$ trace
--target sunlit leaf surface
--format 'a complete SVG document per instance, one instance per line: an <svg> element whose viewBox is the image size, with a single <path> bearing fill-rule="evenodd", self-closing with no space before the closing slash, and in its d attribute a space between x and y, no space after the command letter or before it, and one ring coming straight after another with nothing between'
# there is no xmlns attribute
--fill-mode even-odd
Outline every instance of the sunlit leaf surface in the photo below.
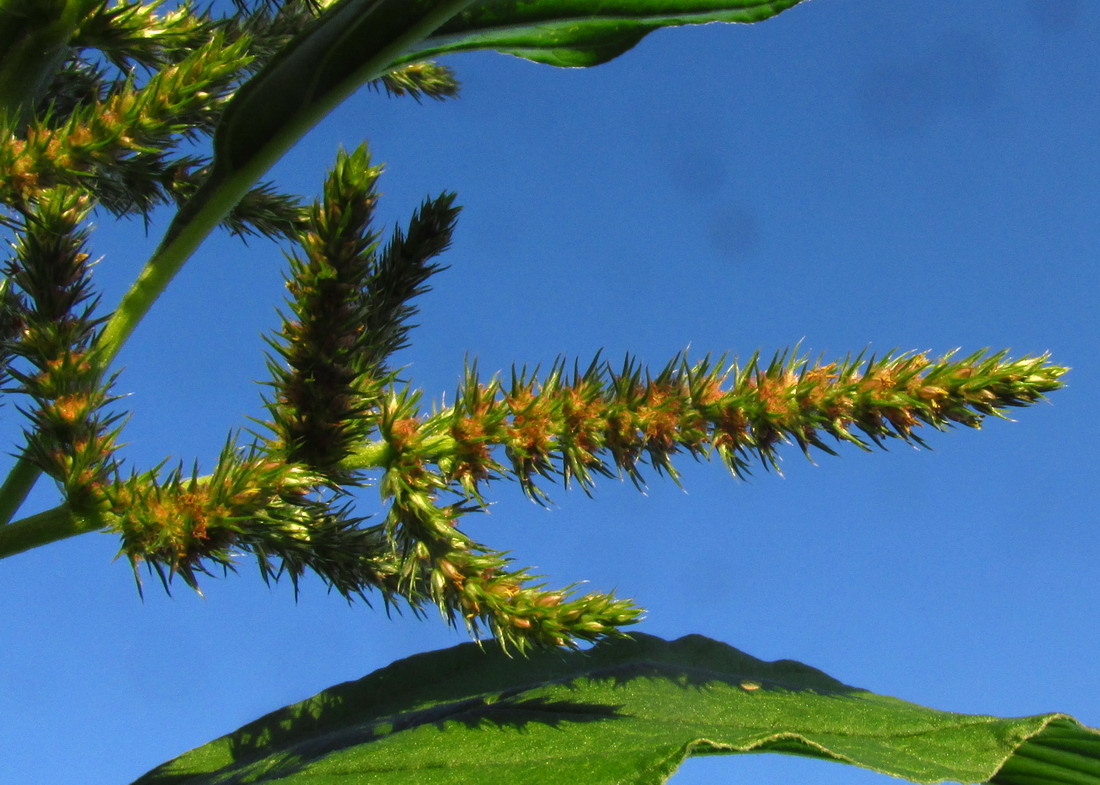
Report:
<svg viewBox="0 0 1100 785"><path fill-rule="evenodd" d="M994 781L1003 785L1100 784L1100 734L1061 714L1005 719L940 712L848 686L810 667L790 660L765 662L699 635L670 642L641 634L631 640L608 641L587 652L545 652L527 659L506 657L492 648L469 644L415 656L280 710L145 774L135 785L224 785L231 783L333 783L408 784L479 783L599 785L664 782L688 755L751 752L790 753L852 764L922 783Z"/></svg>

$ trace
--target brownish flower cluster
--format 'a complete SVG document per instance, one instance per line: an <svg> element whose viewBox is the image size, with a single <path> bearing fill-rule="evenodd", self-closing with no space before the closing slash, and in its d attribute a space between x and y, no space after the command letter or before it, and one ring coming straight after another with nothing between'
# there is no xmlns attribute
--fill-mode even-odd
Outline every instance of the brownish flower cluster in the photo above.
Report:
<svg viewBox="0 0 1100 785"><path fill-rule="evenodd" d="M415 397L394 395L384 404L380 430L387 447L383 458L385 470L379 489L391 504L384 526L388 540L394 542L400 595L431 600L452 623L460 619L475 636L485 626L506 646L522 651L532 646L564 646L619 633L620 628L640 620L640 610L633 602L598 592L575 596L574 588L548 589L525 569L510 569L510 559L471 540L458 527L461 515L481 509L462 500L442 506L438 500L453 481L424 460L438 445L438 441L411 412L415 407Z"/></svg>
<svg viewBox="0 0 1100 785"><path fill-rule="evenodd" d="M558 478L590 490L595 475L624 475L641 484L640 467L646 464L676 479L672 458L681 451L701 458L715 453L738 478L748 474L754 461L778 469L778 447L786 442L835 454L826 437L866 449L893 437L923 445L918 430L925 425L940 431L957 424L978 428L986 416L1004 417L1006 409L1034 403L1059 387L1066 369L1048 364L1046 356L1009 359L1005 353L978 353L956 360L953 354L931 361L924 353L823 363L783 353L764 366L755 355L748 363L723 369L707 360L694 365L677 358L654 376L629 358L618 372L599 362L569 376L559 362L541 382L525 372L513 373L509 386L496 379L481 383L475 370L464 379L455 405L427 419L421 427L435 436L422 460L438 464L444 478L477 500L487 479L514 476L532 498L543 498L535 480Z"/></svg>
<svg viewBox="0 0 1100 785"><path fill-rule="evenodd" d="M102 485L111 465L117 433L118 416L104 413L111 400L110 381L103 382L97 358L98 320L93 316L94 302L89 274L89 257L85 250L86 232L81 225L89 210L89 199L72 189L58 188L41 193L25 220L25 229L4 272L21 294L17 302L23 326L17 340L10 344L10 353L26 362L8 370L19 391L33 402L26 412L30 420L25 457L63 486L70 509L84 515L101 508Z"/></svg>
<svg viewBox="0 0 1100 785"><path fill-rule="evenodd" d="M758 463L775 468L784 442L831 453L837 441L868 449L893 437L919 444L922 427L974 426L1058 388L1065 370L1039 358L1008 359L1003 353L931 360L922 354L821 363L783 353L765 365L755 356L744 366L676 359L654 375L629 358L618 371L598 359L583 370L556 363L545 376L516 370L507 383L468 371L453 406L421 413L417 395L400 389L391 356L407 343L414 299L441 268L434 260L450 243L458 211L453 193L428 199L384 245L373 226L379 172L364 147L340 155L313 207L263 184L215 209L205 229L189 223L245 149L259 143L250 122L218 125L230 100L255 96L246 83L252 69L270 62L321 8L315 1L237 4L237 13L219 19L188 4L82 2L81 4L19 2L0 5L0 226L13 232L0 290L0 384L7 378L26 418L25 447L0 491L0 557L87 531L113 529L134 567L144 564L168 585L176 575L192 587L209 568L233 569L241 553L255 557L265 581L287 576L295 584L308 571L349 600L378 592L387 604L404 601L417 613L434 604L449 622L492 633L510 647L567 646L617 633L641 615L636 605L610 595L549 588L505 554L476 542L460 528L464 516L481 510L490 481L515 478L530 497L545 503L544 484L558 479L591 492L597 476L626 476L640 486L645 465L677 480L676 456L717 457L739 478ZM190 251L173 243L185 229L204 236L217 220L238 234L259 234L291 242L287 314L273 339L269 436L241 447L230 437L210 476L159 467L123 476L115 457L121 414L113 414L109 362ZM94 210L143 218L165 204L183 205L167 237L105 326L95 313L85 223ZM453 73L433 63L410 63L373 83L392 95L443 98L458 91ZM8 524L42 471L59 482L65 501L53 509ZM385 508L384 517L371 525L350 513L351 499L374 472ZM233 103L263 114L263 100ZM214 158L192 154L205 139Z"/></svg>
<svg viewBox="0 0 1100 785"><path fill-rule="evenodd" d="M105 98L75 110L60 124L50 116L0 141L0 202L16 207L29 204L40 191L60 183L81 186L121 214L129 211L124 204L127 184L132 189L144 174L152 186L173 190L173 176L187 174L187 159L173 165L168 154L181 140L198 133L209 133L227 92L233 86L247 60L247 41L227 42L217 36L181 62L163 68L141 87L125 82Z"/></svg>
<svg viewBox="0 0 1100 785"><path fill-rule="evenodd" d="M956 360L952 354L934 361L919 353L821 364L783 353L764 366L755 355L746 365L723 368L706 360L693 365L678 357L654 376L629 358L619 372L597 361L568 375L560 362L542 379L525 371L512 372L510 383L480 381L476 369L468 371L453 406L424 416L418 409L418 395L393 390L378 401L378 440L361 446L343 462L347 469L382 468L380 491L391 506L382 528L385 540L392 544L389 590L416 604L429 597L448 619L460 618L475 632L482 623L509 646L559 645L609 634L639 618L637 607L608 595L590 594L578 598L534 584L528 570L509 570L505 556L472 541L458 528L461 515L480 510L489 480L513 477L534 500L547 500L538 479L575 482L590 493L596 476L625 475L641 486L641 468L647 464L676 480L673 458L682 451L696 457L718 456L735 475L742 478L756 461L778 469L778 449L784 442L835 453L825 437L867 449L893 438L922 445L916 430L925 425L940 430L959 424L978 428L985 416L1003 417L1007 407L1028 405L1059 386L1066 369L1048 364L1045 357L1017 359L981 352Z"/></svg>

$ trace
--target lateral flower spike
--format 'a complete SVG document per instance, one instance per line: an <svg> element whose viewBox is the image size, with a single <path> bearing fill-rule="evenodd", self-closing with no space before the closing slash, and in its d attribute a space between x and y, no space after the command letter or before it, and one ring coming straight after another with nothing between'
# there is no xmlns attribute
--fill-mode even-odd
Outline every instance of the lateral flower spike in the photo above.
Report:
<svg viewBox="0 0 1100 785"><path fill-rule="evenodd" d="M307 568L315 572L331 587L350 599L374 587L370 561L382 553L380 538L336 504L333 493L325 494L325 480L303 468L277 460L255 447L243 449L228 440L212 475L204 477L175 468L162 475L156 470L117 480L106 489L109 505L105 518L122 537L122 551L136 568L142 563L158 576L167 591L175 575L197 591L199 573L209 573L211 567L235 571L238 553L253 553L265 581L287 574L295 585Z"/></svg>
<svg viewBox="0 0 1100 785"><path fill-rule="evenodd" d="M103 379L98 367L99 319L94 316L97 300L92 287L85 221L91 208L90 200L75 189L59 187L42 191L27 211L14 253L4 268L5 317L8 331L18 325L17 335L4 345L4 352L25 362L5 370L17 384L14 390L27 396L32 405L19 409L30 420L24 457L58 482L64 490L69 507L78 514L93 514L101 505L102 486L112 467L121 416L106 410L115 399L111 394L113 379Z"/></svg>
<svg viewBox="0 0 1100 785"><path fill-rule="evenodd" d="M325 183L323 199L312 206L305 231L296 240L302 251L289 255L290 271L287 280L290 313L284 316L282 331L269 341L280 357L269 362L276 398L269 406L276 440L292 461L304 464L333 479L343 479L338 465L374 427L374 402L394 375L386 366L389 355L404 346L410 319L417 311L408 301L426 290L425 281L442 268L429 261L448 247L458 211L450 194L426 201L411 219L407 233L396 229L389 244L379 251L378 234L371 228L378 196L375 185L383 167L373 165L365 145L350 153L341 152Z"/></svg>
<svg viewBox="0 0 1100 785"><path fill-rule="evenodd" d="M654 374L629 356L618 371L597 358L582 371L576 364L570 375L559 361L541 381L525 369L513 370L508 385L496 377L482 382L475 367L469 368L457 391L455 404L417 422L418 432L432 435L417 442L415 464L438 467L437 483L478 501L486 483L495 478L514 478L531 499L546 502L538 481L575 482L589 493L597 476L625 476L641 487L645 465L677 481L673 457L682 452L701 459L716 455L737 478L745 478L755 464L779 470L779 446L793 442L810 458L812 448L835 455L834 445L845 442L866 450L894 439L924 447L921 428L943 431L957 425L979 428L986 417L1005 418L1009 408L1031 405L1061 386L1066 368L1048 363L1048 356L1014 358L983 350L958 359L956 351L934 360L923 353L888 354L880 358L859 356L825 364L784 351L765 364L757 355L726 367L707 358L693 364L679 356ZM408 460L408 443L383 433L389 452ZM359 455L375 455L378 449L369 445Z"/></svg>
<svg viewBox="0 0 1100 785"><path fill-rule="evenodd" d="M629 600L620 600L609 594L590 593L576 598L573 588L549 589L526 569L510 569L511 558L473 541L458 528L462 515L483 510L481 506L462 503L440 504L440 496L450 490L447 478L427 465L419 456L432 450L440 435L416 417L409 417L411 398L392 399L382 420L381 431L392 447L380 490L390 505L383 529L393 549L398 594L403 595L415 609L428 602L436 605L443 618L454 626L460 620L475 638L486 628L507 648L522 652L532 647L565 646L621 634L620 628L640 621L641 610Z"/></svg>
<svg viewBox="0 0 1100 785"><path fill-rule="evenodd" d="M225 101L248 58L246 40L228 42L218 35L177 63L160 70L139 88L130 80L120 81L105 99L80 104L58 125L50 115L37 121L20 133L0 137L0 202L18 207L29 204L42 189L60 184L82 187L120 215L128 212L128 183L135 185L162 170L169 151L189 137L212 131Z"/></svg>

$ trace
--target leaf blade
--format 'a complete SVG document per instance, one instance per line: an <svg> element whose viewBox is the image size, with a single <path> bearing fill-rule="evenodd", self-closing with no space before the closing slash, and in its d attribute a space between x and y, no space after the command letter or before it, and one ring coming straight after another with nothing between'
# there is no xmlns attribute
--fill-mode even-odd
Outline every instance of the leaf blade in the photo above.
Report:
<svg viewBox="0 0 1100 785"><path fill-rule="evenodd" d="M133 785L213 785L232 781L301 785L354 780L374 785L567 782L573 785L664 782L688 755L769 752L804 755L847 763L923 783L946 781L1027 785L1039 779L1083 785L1100 784L1100 734L1061 714L1009 719L945 713L850 687L808 666L790 661L765 662L698 635L669 642L639 634L634 640L609 641L586 652L544 652L520 661L468 643L448 650L417 655L273 713L150 772Z"/></svg>
<svg viewBox="0 0 1100 785"><path fill-rule="evenodd" d="M597 4L587 0L544 0L540 2L517 3L513 0L481 0L446 23L414 51L402 58L402 62L458 52L491 49L541 63L563 67L589 67L606 62L628 51L652 31L665 27L723 22L747 24L766 20L802 2L798 0L606 0Z"/></svg>

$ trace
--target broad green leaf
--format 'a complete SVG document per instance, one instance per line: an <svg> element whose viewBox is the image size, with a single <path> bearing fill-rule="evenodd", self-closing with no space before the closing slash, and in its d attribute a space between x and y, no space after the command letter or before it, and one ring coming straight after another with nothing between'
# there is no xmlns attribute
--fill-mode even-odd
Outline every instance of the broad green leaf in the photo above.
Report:
<svg viewBox="0 0 1100 785"><path fill-rule="evenodd" d="M543 0L539 2L524 2L516 0L481 0L449 21L401 61L408 61L462 51L491 49L547 64L566 67L587 67L606 62L629 50L650 32L663 27L719 22L750 23L768 19L798 4L803 0L602 0Z"/></svg>
<svg viewBox="0 0 1100 785"><path fill-rule="evenodd" d="M775 751L848 763L922 783L991 781L1003 785L1100 785L1100 733L1059 714L1012 719L944 713L845 685L813 668L790 660L765 662L699 635L670 642L639 634L634 639L608 641L586 652L544 652L527 659L509 659L492 646L463 645L402 660L357 681L338 685L310 699L275 712L153 770L133 785L224 785L242 783L401 785L479 784L484 785L606 785L663 783L688 755Z"/></svg>
<svg viewBox="0 0 1100 785"><path fill-rule="evenodd" d="M240 168L270 142L288 131L296 139L361 84L402 63L453 52L492 49L559 66L589 66L605 62L635 46L647 33L662 27L715 22L757 22L774 16L802 0L342 0L334 4L267 67L245 85L228 108L216 138L217 165Z"/></svg>

